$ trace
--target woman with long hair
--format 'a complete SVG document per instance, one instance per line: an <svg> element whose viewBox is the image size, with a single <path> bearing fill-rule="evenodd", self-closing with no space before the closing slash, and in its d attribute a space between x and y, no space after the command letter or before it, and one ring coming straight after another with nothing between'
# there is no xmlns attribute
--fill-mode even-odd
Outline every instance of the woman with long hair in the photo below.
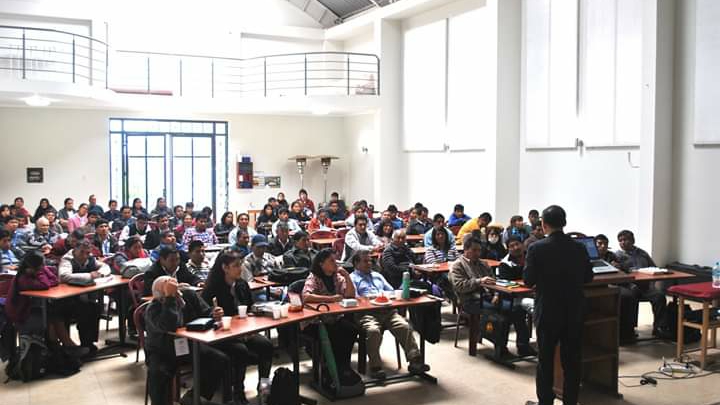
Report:
<svg viewBox="0 0 720 405"><path fill-rule="evenodd" d="M238 314L238 306L244 305L250 307L253 303L253 295L247 282L242 279L242 266L244 255L226 249L217 257L213 266L208 275L207 282L202 294L203 299L210 304L216 300L218 306L222 308L225 316L234 316ZM250 364L258 364L259 378L269 378L272 362L273 344L265 335L256 334L238 339L229 339L212 346L225 353L233 359L232 364L235 368L234 395L234 401L244 404L248 403L244 394L244 383L246 367Z"/></svg>
<svg viewBox="0 0 720 405"><path fill-rule="evenodd" d="M27 254L19 264L16 276L12 279L5 310L7 316L16 326L20 333L35 333L40 332L45 328L42 324L42 308L34 305L32 297L21 296L20 292L25 291L47 290L58 285L58 278L54 271L45 265L43 256L36 252L32 252ZM48 302L47 313L47 322L48 344L51 349L62 347L69 354L78 356L87 354L88 349L79 347L71 338L65 325L63 313L72 312L63 300Z"/></svg>
<svg viewBox="0 0 720 405"><path fill-rule="evenodd" d="M308 277L305 282L302 296L304 303L327 303L338 302L345 298L355 298L356 294L355 287L347 271L337 265L333 249L324 248L313 258ZM339 372L348 372L350 369L351 355L357 333L353 322L345 317L324 319L323 323L328 333ZM317 324L312 324L303 331L317 338L318 336Z"/></svg>
<svg viewBox="0 0 720 405"><path fill-rule="evenodd" d="M256 231L265 235L270 235L271 231L272 224L278 220L277 216L271 204L267 203L269 204L265 204L261 213L256 219Z"/></svg>
<svg viewBox="0 0 720 405"><path fill-rule="evenodd" d="M392 222L388 219L384 219L379 222L378 228L378 233L375 235L379 237L383 243L388 244L392 242L392 236L394 231L394 227Z"/></svg>
<svg viewBox="0 0 720 405"><path fill-rule="evenodd" d="M432 245L427 247L424 258L424 262L429 264L442 263L456 260L459 256L457 251L455 245L450 242L447 232L444 228L433 228L431 236Z"/></svg>
<svg viewBox="0 0 720 405"><path fill-rule="evenodd" d="M504 245L501 239L501 229L493 227L488 227L487 234L487 244L486 248L483 253L482 258L500 261L504 258L507 253L507 250Z"/></svg>
<svg viewBox="0 0 720 405"><path fill-rule="evenodd" d="M230 233L235 227L234 220L234 214L229 211L223 214L220 220L214 228L215 235L217 236L220 243L228 243L228 237Z"/></svg>
<svg viewBox="0 0 720 405"><path fill-rule="evenodd" d="M141 214L141 213L146 215L149 216L148 212L147 211L143 206L142 199L138 198L134 198L133 200L132 207L132 213L133 217L136 217Z"/></svg>
<svg viewBox="0 0 720 405"><path fill-rule="evenodd" d="M40 218L44 216L49 211L56 211L54 207L52 206L47 198L42 198L40 201L38 206L32 218L32 222L34 223Z"/></svg>
<svg viewBox="0 0 720 405"><path fill-rule="evenodd" d="M173 217L173 211L167 205L167 200L163 197L159 197L156 201L156 206L151 212L149 217L154 218L157 216L164 215L168 217Z"/></svg>

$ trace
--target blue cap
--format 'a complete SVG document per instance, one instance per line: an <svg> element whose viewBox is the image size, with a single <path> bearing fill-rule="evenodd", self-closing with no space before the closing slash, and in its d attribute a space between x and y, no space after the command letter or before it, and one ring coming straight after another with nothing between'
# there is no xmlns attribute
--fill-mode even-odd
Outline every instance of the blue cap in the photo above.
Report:
<svg viewBox="0 0 720 405"><path fill-rule="evenodd" d="M251 246L256 247L265 247L269 246L266 236L265 236L261 234L257 234L252 237L251 244Z"/></svg>

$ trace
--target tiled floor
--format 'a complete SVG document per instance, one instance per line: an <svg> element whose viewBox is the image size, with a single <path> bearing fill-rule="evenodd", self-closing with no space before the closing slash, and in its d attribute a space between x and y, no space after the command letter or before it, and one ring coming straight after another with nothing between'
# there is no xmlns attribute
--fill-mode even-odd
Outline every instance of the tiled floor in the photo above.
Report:
<svg viewBox="0 0 720 405"><path fill-rule="evenodd" d="M534 363L519 363L517 370L509 370L485 360L480 354L477 358L468 358L466 341L461 340L459 349L453 347L453 330L446 330L439 344L427 346L428 361L432 368L431 373L439 378L439 384L435 386L420 382L407 382L369 389L364 397L341 401L345 404L416 404L524 404L526 400L534 398ZM0 405L126 405L143 403L145 372L142 362L134 364L134 351L128 353L128 358L115 358L86 364L80 373L68 378L42 380L25 384L15 381L0 385ZM581 398L581 404L686 405L707 405L720 402L720 373L687 380L659 381L658 387L646 386L629 388L621 386L622 400L594 394ZM621 349L620 375L636 375L657 369L664 357L673 358L675 345L659 342L647 342ZM389 370L394 367L394 347L391 337L386 334L386 342L383 346L383 356ZM649 307L645 303L642 307L642 332L647 332L650 319ZM305 383L302 387L303 394L320 400L320 404L329 404ZM256 383L256 372L251 368L248 372L246 387L254 387ZM304 381L309 378L309 362L305 361L302 368ZM620 380L627 385L638 385L638 377ZM0 382L6 379L3 366L0 372ZM276 365L287 361L284 355L276 361ZM480 353L490 350L490 346L481 346ZM256 393L248 391L247 396L252 399Z"/></svg>

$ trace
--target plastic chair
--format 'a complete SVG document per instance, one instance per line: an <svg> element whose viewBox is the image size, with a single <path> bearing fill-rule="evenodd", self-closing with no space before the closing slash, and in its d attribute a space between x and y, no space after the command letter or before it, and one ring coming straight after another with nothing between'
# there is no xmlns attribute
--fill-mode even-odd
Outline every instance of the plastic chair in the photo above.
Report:
<svg viewBox="0 0 720 405"><path fill-rule="evenodd" d="M337 234L333 231L327 230L317 230L309 234L309 238L310 240L321 239L326 239L335 238Z"/></svg>

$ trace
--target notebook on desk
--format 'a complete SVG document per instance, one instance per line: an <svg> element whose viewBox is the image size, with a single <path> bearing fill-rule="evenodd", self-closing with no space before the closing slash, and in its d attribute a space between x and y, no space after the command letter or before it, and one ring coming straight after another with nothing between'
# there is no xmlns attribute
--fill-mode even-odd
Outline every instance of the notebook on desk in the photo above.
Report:
<svg viewBox="0 0 720 405"><path fill-rule="evenodd" d="M601 274L618 272L619 270L604 260L600 258L599 253L595 244L594 238L590 237L586 237L582 238L578 238L577 241L583 244L590 258L591 263L595 274Z"/></svg>

